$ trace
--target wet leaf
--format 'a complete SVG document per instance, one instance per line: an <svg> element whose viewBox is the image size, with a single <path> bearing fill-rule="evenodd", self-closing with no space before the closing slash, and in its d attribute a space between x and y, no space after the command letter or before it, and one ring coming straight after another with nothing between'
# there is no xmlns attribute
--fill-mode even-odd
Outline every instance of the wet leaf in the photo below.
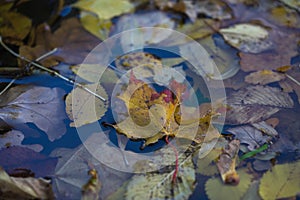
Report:
<svg viewBox="0 0 300 200"><path fill-rule="evenodd" d="M158 27L170 29L173 29L175 25L175 22L169 18L167 14L159 11L154 12L142 13L126 15L122 16L118 21L116 25L116 29L115 33L120 33L127 30L131 29L140 28L135 31L131 32L131 35L125 34L121 37L121 44L124 51L130 51L138 49L142 49L145 46L151 44L157 44L166 39L173 33L167 30L161 29L145 29L142 27Z"/></svg>
<svg viewBox="0 0 300 200"><path fill-rule="evenodd" d="M184 163L182 163L179 170L179 174L177 175L177 179L176 183L172 184L172 177L173 171L169 173L161 173L163 174L155 173L148 173L144 175L137 175L133 176L127 186L126 197L127 200L134 199L173 199L180 200L187 199L192 193L194 189L195 176L195 172L193 164L191 159L187 159Z"/></svg>
<svg viewBox="0 0 300 200"><path fill-rule="evenodd" d="M36 33L35 46L21 46L19 50L20 54L31 60L34 60L44 54L50 51L55 48L59 49L55 53L47 57L40 62L47 67L57 65L59 61L70 64L81 64L86 57L96 45L100 43L100 40L96 37L88 33L82 26L78 19L74 18L68 18L70 19L63 20L60 27L52 34L51 29L48 24L42 24L36 29ZM96 64L99 60L99 55L90 54L89 61Z"/></svg>
<svg viewBox="0 0 300 200"><path fill-rule="evenodd" d="M228 104L227 110L226 123L233 124L237 124L254 123L266 119L283 108L292 108L294 104L290 96L277 88L266 86L249 86L238 91L229 96L227 100L227 106Z"/></svg>
<svg viewBox="0 0 300 200"><path fill-rule="evenodd" d="M82 188L90 179L88 173L91 165L98 173L98 180L101 181L102 185L101 193L99 194L101 199L105 199L112 192L119 188L125 180L129 179L129 174L109 168L112 164L106 163L100 163L97 158L100 156L106 156L102 161L124 163L118 152L117 147L114 152L112 148L113 145L106 136L104 132L100 132L91 135L84 143L84 144L74 149L59 148L54 150L50 155L54 157L58 157L58 161L53 178L53 189L57 199L77 199L81 194ZM93 155L90 153L93 152Z"/></svg>
<svg viewBox="0 0 300 200"><path fill-rule="evenodd" d="M8 199L41 199L53 199L53 195L50 182L51 181L40 178L38 179L30 177L25 178L21 178L11 177L0 167L0 188L1 198Z"/></svg>
<svg viewBox="0 0 300 200"><path fill-rule="evenodd" d="M259 188L259 192L260 196L264 199L274 199L287 198L296 196L297 193L300 192L300 178L299 180L300 172L300 166L299 168L300 162L298 161L293 163L279 164L275 165L272 169L265 173L261 179Z"/></svg>
<svg viewBox="0 0 300 200"><path fill-rule="evenodd" d="M299 13L300 11L300 2L296 0L279 0L281 1L290 7L297 10Z"/></svg>
<svg viewBox="0 0 300 200"><path fill-rule="evenodd" d="M90 170L89 170L88 174L91 176L87 183L82 187L82 195L81 200L90 200L99 199L99 193L101 189L101 183L98 177L98 175L97 170L93 169L92 169Z"/></svg>
<svg viewBox="0 0 300 200"><path fill-rule="evenodd" d="M249 175L246 171L246 169L239 169L237 171L240 177L240 181L238 185L234 186L225 184L222 182L221 178L218 177L214 178L210 178L205 184L205 190L208 197L212 200L217 200L226 198L227 199L238 200L242 198L244 196L248 189L251 183L251 175Z"/></svg>
<svg viewBox="0 0 300 200"><path fill-rule="evenodd" d="M269 15L270 21L271 21L279 26L282 26L294 28L299 28L299 21L300 23L299 15L296 11L283 6L278 6L276 7L271 7L269 13L270 11L270 17Z"/></svg>
<svg viewBox="0 0 300 200"><path fill-rule="evenodd" d="M199 172L199 173L207 176L211 176L216 174L218 173L218 169L216 163L220 154L222 153L222 149L229 143L222 137L220 137L218 141L214 146L210 152L204 157L203 158L199 158L200 154L198 154L197 167L197 172Z"/></svg>
<svg viewBox="0 0 300 200"><path fill-rule="evenodd" d="M243 197L242 200L249 200L251 199L262 200L258 193L259 183L259 181L255 180L257 181L253 181L250 186L248 190Z"/></svg>
<svg viewBox="0 0 300 200"><path fill-rule="evenodd" d="M194 4L195 9L198 14L203 14L211 18L216 19L222 20L231 19L233 16L232 11L228 5L224 2L220 0L206 0L202 1L196 1L195 6Z"/></svg>
<svg viewBox="0 0 300 200"><path fill-rule="evenodd" d="M116 83L119 78L117 76L114 72L114 71L108 68L101 66L97 64L83 64L79 65L71 66L71 70L77 75L82 78L91 83L95 83L99 82L104 83Z"/></svg>
<svg viewBox="0 0 300 200"><path fill-rule="evenodd" d="M70 126L74 127L78 127L91 123L98 121L105 113L107 110L108 106L106 102L104 102L98 98L84 90L78 87L77 87L71 91L72 92L67 95L65 102L66 100L66 112L71 120L73 120L74 121L70 123ZM95 91L95 93L105 98L106 99L108 99L107 95L103 87L97 83L94 84L84 85L92 91Z"/></svg>
<svg viewBox="0 0 300 200"><path fill-rule="evenodd" d="M104 40L108 38L109 36L110 30L112 26L112 22L110 20L106 20L97 18L97 16L92 14L88 12L84 12L82 11L80 15L80 20L84 28L88 31L102 40Z"/></svg>
<svg viewBox="0 0 300 200"><path fill-rule="evenodd" d="M13 44L20 45L22 44L22 40L29 34L32 24L31 20L27 17L19 13L11 11L10 12L6 11L1 11L0 18L0 23L1 21L0 28L0 33L1 37L5 38L9 42Z"/></svg>
<svg viewBox="0 0 300 200"><path fill-rule="evenodd" d="M223 183L231 185L238 185L240 181L239 175L238 174L235 169L238 157L238 154L240 145L240 141L238 140L233 140L227 144L223 149L221 154L220 154L216 163L222 179Z"/></svg>
<svg viewBox="0 0 300 200"><path fill-rule="evenodd" d="M253 84L265 85L270 83L280 81L286 78L285 77L282 73L275 72L270 70L259 70L261 71L254 72L250 74L245 77L245 82Z"/></svg>
<svg viewBox="0 0 300 200"><path fill-rule="evenodd" d="M263 131L263 129L256 128L252 126L248 125L244 126L240 126L233 128L228 129L227 131L231 133L243 144L247 144L249 146L247 146L250 151L252 151L270 141L275 137L279 135L278 134L276 130L269 126L265 124L268 128L269 129L273 132L275 131L276 135L271 135L274 133L268 134L271 131Z"/></svg>
<svg viewBox="0 0 300 200"><path fill-rule="evenodd" d="M133 11L134 8L132 4L127 0L117 0L113 1L101 0L80 0L72 5L75 7L92 13L93 13L97 15L99 19L110 19L116 16Z"/></svg>
<svg viewBox="0 0 300 200"><path fill-rule="evenodd" d="M193 23L189 23L191 24L186 23L176 28L176 30L182 33L187 35L193 39L197 40L198 39L205 38L205 37L210 35L216 31L214 30L218 30L220 25L221 24L217 21L210 19L198 19Z"/></svg>
<svg viewBox="0 0 300 200"><path fill-rule="evenodd" d="M300 68L295 66L291 70L286 73L286 76L289 76L286 79L280 82L279 83L282 89L286 92L292 92L294 91L298 97L298 102L300 102L300 84L299 86L300 78L300 72L299 70ZM293 79L295 80L292 80Z"/></svg>
<svg viewBox="0 0 300 200"><path fill-rule="evenodd" d="M25 137L22 132L16 130L12 130L4 134L1 134L0 137L0 149L3 148L15 146L19 146L26 147L35 151L39 152L43 150L43 148L41 145L37 144L27 145L23 145L22 142L23 141Z"/></svg>
<svg viewBox="0 0 300 200"><path fill-rule="evenodd" d="M271 48L272 46L272 42L268 40L268 36L269 34L267 28L264 27L256 24L236 24L230 27L221 29L220 32L223 36L224 38L229 44L243 52L250 53L259 53L267 50Z"/></svg>
<svg viewBox="0 0 300 200"><path fill-rule="evenodd" d="M53 175L57 160L56 158L51 158L43 154L37 152L31 149L25 147L15 146L11 146L13 147L2 149L0 151L0 166L1 166L10 174L18 174L18 172L23 170L28 170L32 172L36 177L42 177L49 176Z"/></svg>
<svg viewBox="0 0 300 200"><path fill-rule="evenodd" d="M232 77L239 71L240 67L239 62L238 64L239 59L236 55L236 51L233 49L223 41L223 39L216 37L210 36L198 41L208 52L210 56L215 63L223 80Z"/></svg>
<svg viewBox="0 0 300 200"><path fill-rule="evenodd" d="M135 53L131 53L118 57L115 61L116 66L120 69L128 71L128 70L132 70L135 75L138 79L140 79L152 77L156 74L158 74L163 68L163 66L161 60L157 58L153 55L145 52L133 52Z"/></svg>
<svg viewBox="0 0 300 200"><path fill-rule="evenodd" d="M269 70L276 70L278 67L283 66L290 65L291 58L297 55L297 43L299 37L298 33L290 33L286 34L278 31L276 31L270 40L274 43L274 47L271 52L267 51L259 54L239 53L241 59L240 63L241 65L241 69L246 72L253 71L264 70L268 69Z"/></svg>
<svg viewBox="0 0 300 200"><path fill-rule="evenodd" d="M50 141L53 141L63 136L66 130L65 125L63 121L66 117L63 111L64 106L62 100L64 93L63 89L57 88L50 88L35 86L24 85L20 85L10 89L5 93L0 96L0 118L6 122L17 129L20 126L24 126L25 123L34 123L36 126L47 134Z"/></svg>

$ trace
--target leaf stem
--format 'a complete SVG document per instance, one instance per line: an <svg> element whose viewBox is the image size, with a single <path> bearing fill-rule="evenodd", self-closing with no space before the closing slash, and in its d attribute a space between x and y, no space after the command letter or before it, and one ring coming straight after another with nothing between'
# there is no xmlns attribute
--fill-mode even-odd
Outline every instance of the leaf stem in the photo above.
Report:
<svg viewBox="0 0 300 200"><path fill-rule="evenodd" d="M9 89L10 86L17 80L19 76L16 76L15 78L11 80L7 86L0 92L0 96Z"/></svg>
<svg viewBox="0 0 300 200"><path fill-rule="evenodd" d="M291 76L287 74L285 74L287 78L288 78L299 86L300 86L300 85L299 81L298 81Z"/></svg>
<svg viewBox="0 0 300 200"><path fill-rule="evenodd" d="M65 81L75 85L76 86L82 89L95 96L101 100L105 102L106 102L106 99L87 88L83 85L74 81L74 80L64 76L55 71L45 67L34 61L32 61L25 57L18 54L8 47L3 41L1 35L0 38L0 44L9 52L16 57L21 59L36 67L49 73L60 78L60 79L65 80ZM42 59L48 55L43 55L41 59ZM56 48L49 52L49 53L55 50L56 52Z"/></svg>
<svg viewBox="0 0 300 200"><path fill-rule="evenodd" d="M173 144L169 142L168 136L166 136L165 139L166 143L171 146L175 154L175 160L176 158L175 163L175 168L172 178L172 183L175 184L176 182L176 180L179 168L178 157L178 152L176 148Z"/></svg>

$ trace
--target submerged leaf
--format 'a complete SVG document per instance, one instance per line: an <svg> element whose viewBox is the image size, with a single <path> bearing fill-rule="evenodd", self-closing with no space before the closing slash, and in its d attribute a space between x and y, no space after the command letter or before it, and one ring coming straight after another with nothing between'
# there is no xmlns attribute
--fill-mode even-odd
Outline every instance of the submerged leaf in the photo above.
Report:
<svg viewBox="0 0 300 200"><path fill-rule="evenodd" d="M166 199L182 200L187 199L192 193L195 187L194 183L195 181L195 172L193 164L191 159L187 158L182 164L179 169L179 173L178 174L176 183L172 183L172 177L173 171L169 173L161 173L163 174L155 173L148 173L144 175L137 175L133 176L127 186L126 197L127 200L136 199L144 199L148 200L153 199L161 200Z"/></svg>
<svg viewBox="0 0 300 200"><path fill-rule="evenodd" d="M270 70L259 70L261 71L254 72L250 74L245 77L245 82L253 84L265 85L270 83L280 81L286 78L285 77L282 73L275 72Z"/></svg>
<svg viewBox="0 0 300 200"><path fill-rule="evenodd" d="M98 174L96 169L93 169L89 170L88 174L91 176L87 183L82 187L82 195L81 200L90 200L99 199L99 193L101 189L101 183L98 177Z"/></svg>
<svg viewBox="0 0 300 200"><path fill-rule="evenodd" d="M292 197L296 196L296 194L300 192L300 178L299 180L300 172L300 162L298 161L293 163L279 164L275 165L272 169L265 173L261 179L259 189L259 193L263 199L279 199Z"/></svg>
<svg viewBox="0 0 300 200"><path fill-rule="evenodd" d="M99 19L110 19L121 14L131 12L133 9L133 5L127 0L116 0L112 1L102 0L81 0L73 4L73 6L82 10L88 11L94 13L98 16Z"/></svg>
<svg viewBox="0 0 300 200"><path fill-rule="evenodd" d="M20 126L24 126L25 123L34 123L36 126L47 134L50 141L53 141L61 137L65 134L66 128L63 120L66 117L63 111L63 107L64 107L62 99L64 94L63 90L59 88L50 88L25 85L17 86L10 89L5 93L0 96L0 118L9 124L17 129Z"/></svg>
<svg viewBox="0 0 300 200"><path fill-rule="evenodd" d="M231 128L227 130L227 131L236 136L234 137L241 141L241 143L246 144L249 150L252 151L270 141L275 137L279 135L278 134L277 131L268 125L265 124L265 125L268 129L272 131L273 132L267 131L263 131L263 129L254 127L249 125L234 127L236 128ZM275 135L271 135L275 133ZM270 134L267 133L269 132Z"/></svg>
<svg viewBox="0 0 300 200"><path fill-rule="evenodd" d="M21 178L11 177L0 167L0 188L1 198L6 199L53 199L53 193L51 187L50 181L40 178L38 179L30 177L25 178Z"/></svg>
<svg viewBox="0 0 300 200"><path fill-rule="evenodd" d="M273 46L271 42L267 40L268 36L268 32L267 29L262 26L261 26L254 24L236 24L231 27L221 29L220 32L223 36L226 41L233 46L238 49L244 52L255 53L259 53L269 49Z"/></svg>
<svg viewBox="0 0 300 200"><path fill-rule="evenodd" d="M293 101L289 95L277 88L266 86L249 86L238 91L229 96L227 100L227 104L226 123L231 124L239 124L254 123L266 119L283 108L292 108L294 104Z"/></svg>
<svg viewBox="0 0 300 200"><path fill-rule="evenodd" d="M98 121L104 114L107 110L107 103L104 102L98 98L84 90L80 88L77 87L70 92L66 98L66 111L70 119L74 121L70 123L70 126L74 127L78 127L91 123ZM107 99L107 95L103 87L97 83L94 84L86 85L91 91L95 91L95 93Z"/></svg>
<svg viewBox="0 0 300 200"><path fill-rule="evenodd" d="M223 184L223 183L219 177L214 178L210 178L205 184L205 190L208 197L212 200L226 199L237 200L241 199L247 191L250 185L251 181L251 175L248 174L245 169L239 169L237 171L240 176L240 181L238 185L236 186L229 185Z"/></svg>

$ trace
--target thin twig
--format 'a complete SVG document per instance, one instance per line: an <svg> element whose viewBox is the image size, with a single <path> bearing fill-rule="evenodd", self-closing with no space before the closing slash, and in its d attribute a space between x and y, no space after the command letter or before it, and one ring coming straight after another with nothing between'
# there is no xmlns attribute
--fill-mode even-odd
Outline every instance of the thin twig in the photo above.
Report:
<svg viewBox="0 0 300 200"><path fill-rule="evenodd" d="M291 76L287 74L285 74L287 78L288 78L299 86L300 86L300 82L295 79Z"/></svg>
<svg viewBox="0 0 300 200"><path fill-rule="evenodd" d="M0 44L9 52L16 57L21 59L40 69L48 72L53 75L58 77L82 89L95 96L101 100L105 102L106 100L106 99L92 91L90 89L79 83L78 83L71 79L62 75L55 71L45 67L34 61L32 61L25 57L18 54L9 48L3 41L1 35L0 37Z"/></svg>
<svg viewBox="0 0 300 200"><path fill-rule="evenodd" d="M20 76L16 76L15 78L11 80L7 86L0 92L0 96L9 89L9 88L19 77Z"/></svg>

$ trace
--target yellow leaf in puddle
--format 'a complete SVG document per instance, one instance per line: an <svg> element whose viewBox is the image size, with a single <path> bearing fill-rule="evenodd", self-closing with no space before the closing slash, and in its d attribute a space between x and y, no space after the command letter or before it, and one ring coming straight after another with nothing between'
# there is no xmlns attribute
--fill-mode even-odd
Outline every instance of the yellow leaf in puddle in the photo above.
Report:
<svg viewBox="0 0 300 200"><path fill-rule="evenodd" d="M266 69L264 70L260 70L256 72L254 72L250 74L245 77L245 82L253 84L257 84L264 85L274 82L280 81L284 79L285 79L285 75L281 73L275 72L271 70Z"/></svg>
<svg viewBox="0 0 300 200"><path fill-rule="evenodd" d="M287 198L296 196L296 194L300 192L300 161L296 161L298 162L284 164L280 164L276 165L270 170L265 173L262 178L260 182L259 191L260 196L264 199L269 200Z"/></svg>

